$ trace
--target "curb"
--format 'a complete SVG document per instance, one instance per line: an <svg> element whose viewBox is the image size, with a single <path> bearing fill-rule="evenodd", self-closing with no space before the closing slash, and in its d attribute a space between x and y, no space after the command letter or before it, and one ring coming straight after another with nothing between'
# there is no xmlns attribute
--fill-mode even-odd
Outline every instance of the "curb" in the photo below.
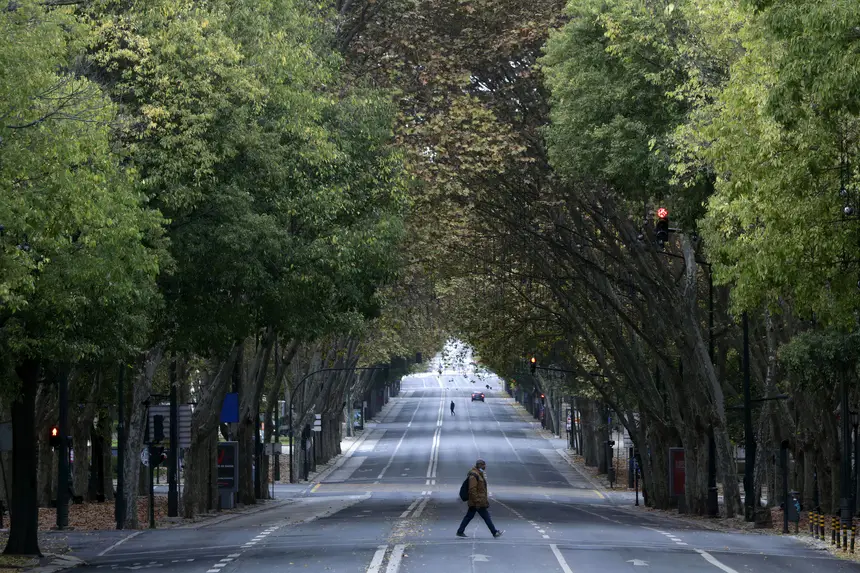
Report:
<svg viewBox="0 0 860 573"><path fill-rule="evenodd" d="M336 457L330 466L322 470L308 480L308 484L306 488L302 490L299 496L305 496L317 485L338 469L354 454L376 427L380 423L384 423L385 419L401 397L397 396L390 398L388 403L378 413L379 421L366 423L365 428L357 439L351 444L347 450Z"/></svg>
<svg viewBox="0 0 860 573"><path fill-rule="evenodd" d="M611 493L601 484L596 481L589 475L576 465L574 461L564 449L553 448L568 464L574 470L584 479L610 504L614 506L621 507L614 501ZM507 397L512 403L514 410L518 412L523 419L532 425L534 430L540 438L542 438L548 442L556 437L550 434L551 438L539 428L539 424L532 419L520 403L509 396Z"/></svg>
<svg viewBox="0 0 860 573"><path fill-rule="evenodd" d="M257 504L251 505L238 511L227 513L207 519L205 518L195 523L179 525L169 528L169 529L180 530L200 529L225 522L233 518L242 517L280 508L295 502L294 498L288 498L283 500L277 500L271 503ZM160 529L168 529L164 527Z"/></svg>
<svg viewBox="0 0 860 573"><path fill-rule="evenodd" d="M70 569L87 564L84 560L76 557L63 555L53 555L49 554L44 557L47 558L52 557L51 561L45 565L41 565L37 567L26 569L21 569L22 573L56 573L61 571Z"/></svg>
<svg viewBox="0 0 860 573"><path fill-rule="evenodd" d="M589 475L576 465L574 461L566 451L562 449L556 448L556 452L582 477L597 491L604 497L607 502L614 506L620 506L613 500L612 495L603 485L596 481Z"/></svg>

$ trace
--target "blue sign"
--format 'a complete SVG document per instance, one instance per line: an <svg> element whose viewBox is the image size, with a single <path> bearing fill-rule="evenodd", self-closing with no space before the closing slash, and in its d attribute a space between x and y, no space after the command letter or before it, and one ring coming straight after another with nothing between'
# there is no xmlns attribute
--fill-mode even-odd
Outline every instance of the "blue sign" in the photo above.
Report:
<svg viewBox="0 0 860 573"><path fill-rule="evenodd" d="M220 423L239 423L239 397L238 393L226 393L222 406L220 417Z"/></svg>

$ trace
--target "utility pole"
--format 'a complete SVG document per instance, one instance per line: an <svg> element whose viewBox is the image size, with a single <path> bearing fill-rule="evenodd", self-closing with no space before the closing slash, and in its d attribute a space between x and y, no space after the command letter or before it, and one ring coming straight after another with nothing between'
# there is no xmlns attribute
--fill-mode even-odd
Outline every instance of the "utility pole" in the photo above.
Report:
<svg viewBox="0 0 860 573"><path fill-rule="evenodd" d="M175 352L170 367L170 393L169 397L170 403L169 413L170 423L169 436L168 479L169 484L168 495L168 517L178 517L178 470L179 434L178 407L177 376L177 364Z"/></svg>
<svg viewBox="0 0 860 573"><path fill-rule="evenodd" d="M59 422L58 420L60 438L58 452L58 477L56 523L57 529L61 530L68 527L69 477L69 438L68 415L68 373L64 368L59 375Z"/></svg>
<svg viewBox="0 0 860 573"><path fill-rule="evenodd" d="M125 516L124 493L124 471L125 449L124 399L124 388L125 364L120 364L117 386L117 400L118 404L117 411L118 424L117 425L117 438L118 442L117 451L117 484L115 502L115 514L118 531L124 529Z"/></svg>
<svg viewBox="0 0 860 573"><path fill-rule="evenodd" d="M754 469L756 450L755 436L753 432L751 387L750 378L749 335L748 316L745 311L742 316L743 340L742 364L743 374L744 420L745 445L744 500L746 521L751 522L755 520L755 509L756 503L754 491Z"/></svg>

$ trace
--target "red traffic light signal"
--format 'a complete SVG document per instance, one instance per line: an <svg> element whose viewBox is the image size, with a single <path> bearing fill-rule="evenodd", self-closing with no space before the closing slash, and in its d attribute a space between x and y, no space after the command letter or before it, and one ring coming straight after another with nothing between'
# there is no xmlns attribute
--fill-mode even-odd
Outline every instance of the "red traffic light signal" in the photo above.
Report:
<svg viewBox="0 0 860 573"><path fill-rule="evenodd" d="M669 227L668 217L669 215L668 210L664 207L660 207L657 211L658 219L655 225L655 234L656 238L659 243L664 243L668 241Z"/></svg>
<svg viewBox="0 0 860 573"><path fill-rule="evenodd" d="M540 395L541 399L544 399L545 397L545 395L543 394Z"/></svg>
<svg viewBox="0 0 860 573"><path fill-rule="evenodd" d="M59 426L52 426L50 430L49 437L49 445L53 448L58 448L60 445L60 441Z"/></svg>

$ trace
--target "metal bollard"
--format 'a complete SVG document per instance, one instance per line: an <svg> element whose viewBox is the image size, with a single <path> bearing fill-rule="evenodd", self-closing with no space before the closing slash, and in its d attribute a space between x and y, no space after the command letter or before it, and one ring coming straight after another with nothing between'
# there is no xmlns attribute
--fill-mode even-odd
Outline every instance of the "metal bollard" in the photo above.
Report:
<svg viewBox="0 0 860 573"><path fill-rule="evenodd" d="M823 541L825 538L825 527L824 514L819 512L818 517L818 522L819 534L818 539Z"/></svg>
<svg viewBox="0 0 860 573"><path fill-rule="evenodd" d="M810 510L808 513L808 519L809 531L814 537L815 535L815 514L814 510Z"/></svg>
<svg viewBox="0 0 860 573"><path fill-rule="evenodd" d="M831 517L831 546L836 546L836 541L838 534L838 517Z"/></svg>
<svg viewBox="0 0 860 573"><path fill-rule="evenodd" d="M857 530L857 524L852 517L851 537L850 544L850 553L854 554L855 546L855 541Z"/></svg>
<svg viewBox="0 0 860 573"><path fill-rule="evenodd" d="M842 535L842 550L848 552L848 533L849 525L846 523L841 523Z"/></svg>

